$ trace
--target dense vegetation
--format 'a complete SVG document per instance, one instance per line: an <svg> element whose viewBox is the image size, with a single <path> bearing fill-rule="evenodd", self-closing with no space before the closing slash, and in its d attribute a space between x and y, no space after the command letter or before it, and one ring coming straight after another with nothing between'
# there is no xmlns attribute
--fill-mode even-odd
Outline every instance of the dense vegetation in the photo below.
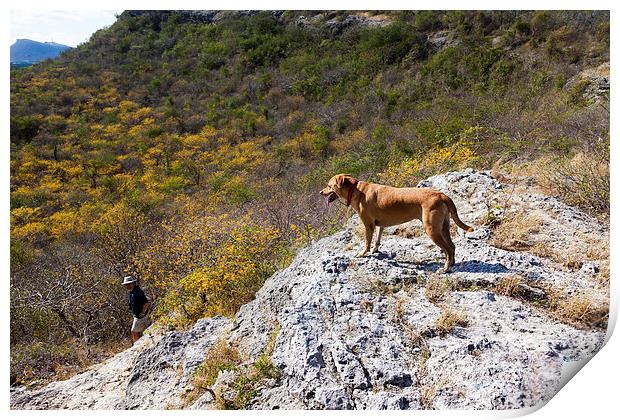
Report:
<svg viewBox="0 0 620 420"><path fill-rule="evenodd" d="M609 62L609 14L605 12L444 12L399 12L364 14L386 25L345 24L352 12L231 13L215 23L198 22L175 12L122 13L115 24L94 34L90 41L54 60L11 72L11 382L64 374L65 367L89 363L123 341L130 328L125 293L118 282L126 272L137 276L157 303L157 316L176 326L213 314L232 315L301 244L334 230L343 219L342 209L329 212L322 207L317 192L332 174L345 171L363 179L408 186L431 174L464 166L505 168L543 161L536 171L541 184L557 185L555 192L603 218L608 211L609 113L605 97L595 101L586 94L588 83L569 83L579 71Z"/></svg>

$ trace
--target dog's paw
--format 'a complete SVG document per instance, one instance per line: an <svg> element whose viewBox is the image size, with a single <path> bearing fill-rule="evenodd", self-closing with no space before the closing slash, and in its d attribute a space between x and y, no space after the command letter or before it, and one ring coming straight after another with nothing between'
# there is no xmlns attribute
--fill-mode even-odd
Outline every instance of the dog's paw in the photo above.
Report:
<svg viewBox="0 0 620 420"><path fill-rule="evenodd" d="M354 257L358 258L363 257L367 254L367 251L363 251L359 253Z"/></svg>

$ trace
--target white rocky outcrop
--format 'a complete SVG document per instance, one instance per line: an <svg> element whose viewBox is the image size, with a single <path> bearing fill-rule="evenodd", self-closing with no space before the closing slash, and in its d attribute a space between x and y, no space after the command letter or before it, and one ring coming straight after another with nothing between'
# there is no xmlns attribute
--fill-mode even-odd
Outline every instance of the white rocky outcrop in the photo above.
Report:
<svg viewBox="0 0 620 420"><path fill-rule="evenodd" d="M554 288L568 294L587 291L594 299L607 300L608 289L595 280L596 272L604 261L586 261L579 267L569 268L553 260L524 252L508 251L491 246L490 231L482 226L468 235L460 231L454 236L457 263L450 274L434 274L443 263L443 253L425 236L403 235L409 226L413 230L419 222L387 230L380 253L360 258L353 257L361 243L355 218L344 229L301 250L291 264L268 279L253 301L243 306L232 321L223 317L202 319L189 331L162 332L154 328L137 345L69 380L52 383L38 390L14 389L11 393L11 408L166 408L183 406L183 396L192 388L191 375L216 341L227 340L250 363L266 352L281 374L277 380L259 382L247 408L257 409L292 408L406 409L437 408L508 409L535 406L552 397L562 384L562 372L567 363L591 358L604 342L605 331L579 329L556 320L532 301L545 299L545 289ZM443 190L455 200L462 221L475 226L489 213L518 209L536 214L541 224L536 239L564 252L582 252L596 240L607 241L608 230L597 221L552 197L538 194L528 187L509 188L499 183L490 173L467 170L433 177L420 184ZM514 298L498 294L493 286L509 275L518 275L528 283L521 285L527 298ZM427 290L430 281L448 281L455 285L441 302L429 301ZM467 320L441 335L438 320L447 307ZM186 408L217 408L212 392L206 392ZM213 389L220 389L235 379L236 372L221 372ZM489 203L507 203L511 203L500 209Z"/></svg>

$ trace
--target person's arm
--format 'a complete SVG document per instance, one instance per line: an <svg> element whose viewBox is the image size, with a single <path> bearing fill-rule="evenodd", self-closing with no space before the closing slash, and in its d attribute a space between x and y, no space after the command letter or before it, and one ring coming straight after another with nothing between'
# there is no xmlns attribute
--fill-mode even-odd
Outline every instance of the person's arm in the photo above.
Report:
<svg viewBox="0 0 620 420"><path fill-rule="evenodd" d="M147 312L149 307L150 307L150 301L147 299L142 308L140 315L140 317L144 317L145 316Z"/></svg>
<svg viewBox="0 0 620 420"><path fill-rule="evenodd" d="M145 303L143 305L141 309L140 316L141 318L145 316L150 306L150 301L142 291L141 290L142 299Z"/></svg>

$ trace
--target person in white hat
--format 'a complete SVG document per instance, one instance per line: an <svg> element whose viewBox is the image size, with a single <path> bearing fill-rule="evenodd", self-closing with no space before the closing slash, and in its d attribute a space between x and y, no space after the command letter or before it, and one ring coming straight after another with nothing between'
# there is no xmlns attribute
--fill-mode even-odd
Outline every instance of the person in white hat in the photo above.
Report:
<svg viewBox="0 0 620 420"><path fill-rule="evenodd" d="M126 276L122 283L129 291L129 307L132 312L134 317L131 331L133 343L141 337L143 332L150 324L148 313L150 306L150 301L139 286L137 280L132 276Z"/></svg>

